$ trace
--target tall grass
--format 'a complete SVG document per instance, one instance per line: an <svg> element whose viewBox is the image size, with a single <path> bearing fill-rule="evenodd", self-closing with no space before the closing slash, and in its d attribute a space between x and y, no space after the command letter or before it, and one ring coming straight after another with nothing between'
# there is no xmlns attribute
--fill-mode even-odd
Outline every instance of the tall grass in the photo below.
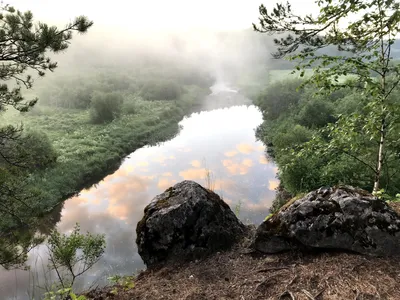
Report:
<svg viewBox="0 0 400 300"><path fill-rule="evenodd" d="M242 201L240 199L237 204L235 206L235 214L237 218L240 218L241 209L242 205Z"/></svg>
<svg viewBox="0 0 400 300"><path fill-rule="evenodd" d="M212 171L208 168L206 168L205 171L205 176L206 188L214 192L215 190L215 177Z"/></svg>

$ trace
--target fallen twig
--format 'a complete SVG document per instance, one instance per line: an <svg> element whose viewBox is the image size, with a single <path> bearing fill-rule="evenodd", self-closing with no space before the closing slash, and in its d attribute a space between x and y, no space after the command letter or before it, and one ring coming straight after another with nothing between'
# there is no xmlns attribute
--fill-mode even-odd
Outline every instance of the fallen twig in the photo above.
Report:
<svg viewBox="0 0 400 300"><path fill-rule="evenodd" d="M289 269L295 266L296 265L290 265L290 266L274 267L267 268L258 270L255 272L259 273L272 271L276 271L285 269Z"/></svg>
<svg viewBox="0 0 400 300"><path fill-rule="evenodd" d="M306 290L304 289L302 289L302 292L311 300L315 300L314 296L312 296L312 294Z"/></svg>
<svg viewBox="0 0 400 300"><path fill-rule="evenodd" d="M284 299L282 298L287 297L289 296L292 300L296 300L296 299L292 292L288 291L286 291L278 298L280 299Z"/></svg>
<svg viewBox="0 0 400 300"><path fill-rule="evenodd" d="M268 283L269 283L270 280L275 281L275 283L277 282L276 275L271 275L273 276L270 276L263 280L256 286L255 290L259 291L261 287Z"/></svg>
<svg viewBox="0 0 400 300"><path fill-rule="evenodd" d="M320 291L315 295L315 299L317 300L319 297L319 296L323 295L322 294L325 290L325 288L322 288L321 291Z"/></svg>
<svg viewBox="0 0 400 300"><path fill-rule="evenodd" d="M295 275L291 280L286 286L286 288L287 288L295 282L299 277L298 275Z"/></svg>

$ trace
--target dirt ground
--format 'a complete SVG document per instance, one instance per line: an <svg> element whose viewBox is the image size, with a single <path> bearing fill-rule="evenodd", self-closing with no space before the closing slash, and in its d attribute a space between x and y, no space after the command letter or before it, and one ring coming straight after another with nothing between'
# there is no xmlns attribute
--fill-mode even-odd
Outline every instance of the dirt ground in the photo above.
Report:
<svg viewBox="0 0 400 300"><path fill-rule="evenodd" d="M356 254L339 252L307 253L296 252L273 255L260 255L249 250L251 234L228 252L217 253L203 260L190 262L179 265L166 265L156 269L143 271L134 280L134 287L114 286L93 290L84 295L89 299L104 300L108 299L135 300L159 299L170 300L226 300L230 299L247 300L275 299L284 300L400 300L400 246L398 258L384 258L368 257ZM400 214L400 203L391 203L392 207Z"/></svg>
<svg viewBox="0 0 400 300"><path fill-rule="evenodd" d="M135 287L131 289L116 286L95 290L85 294L90 299L123 299L210 300L214 299L223 300L231 299L246 300L254 299L309 300L329 300L333 299L356 300L390 299L400 300L400 259L392 259L374 258L348 253L301 253L297 252L274 255L261 255L248 251L250 237L229 251L215 254L203 260L180 265L172 265L161 267L156 270L148 270L141 273L135 280Z"/></svg>
<svg viewBox="0 0 400 300"><path fill-rule="evenodd" d="M397 213L398 214L400 215L400 202L391 202L390 205Z"/></svg>

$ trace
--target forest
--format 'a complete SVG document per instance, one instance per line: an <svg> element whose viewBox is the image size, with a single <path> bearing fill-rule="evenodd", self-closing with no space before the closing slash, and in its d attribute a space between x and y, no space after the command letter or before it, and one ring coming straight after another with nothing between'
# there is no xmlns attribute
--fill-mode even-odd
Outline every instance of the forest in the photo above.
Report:
<svg viewBox="0 0 400 300"><path fill-rule="evenodd" d="M347 184L360 187L367 190L371 190L375 173L368 165L373 165L375 158L374 148L376 144L369 136L362 134L361 123L354 130L357 138L340 140L342 132L332 132L332 125L341 118L355 114L363 115L365 106L359 91L348 88L326 95L315 96L316 88L311 87L299 88L305 80L299 79L290 79L271 84L255 101L265 117L265 121L258 128L256 134L258 138L268 145L268 155L276 161L279 167L280 186L271 211L276 211L289 199L296 195L324 186ZM400 188L399 166L398 155L398 143L395 139L387 148L387 155L392 158L385 164L381 185L388 197L395 198ZM392 94L392 102L400 98L400 91L398 87ZM334 147L329 147L329 142L336 138L338 145ZM345 83L354 79L343 79Z"/></svg>

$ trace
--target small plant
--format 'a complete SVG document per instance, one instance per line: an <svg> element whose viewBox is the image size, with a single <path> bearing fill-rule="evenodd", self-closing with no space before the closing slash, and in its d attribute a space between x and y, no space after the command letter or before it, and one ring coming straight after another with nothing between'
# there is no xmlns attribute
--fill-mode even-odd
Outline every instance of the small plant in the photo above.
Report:
<svg viewBox="0 0 400 300"><path fill-rule="evenodd" d="M271 213L269 215L268 214L264 220L265 221L266 221L271 218L271 217L275 214Z"/></svg>
<svg viewBox="0 0 400 300"><path fill-rule="evenodd" d="M206 171L205 178L206 184L206 188L210 190L210 191L214 191L215 189L215 177L211 170L207 168L205 169Z"/></svg>
<svg viewBox="0 0 400 300"><path fill-rule="evenodd" d="M216 181L214 173L207 167L207 163L205 158L203 158L202 163L204 165L205 173L205 187L209 190L214 192L215 190L215 181Z"/></svg>
<svg viewBox="0 0 400 300"><path fill-rule="evenodd" d="M125 276L115 275L108 278L108 279L111 283L115 285L111 291L114 295L118 294L119 289L121 289L125 291L132 289L135 286L134 279L136 277L132 276Z"/></svg>
<svg viewBox="0 0 400 300"><path fill-rule="evenodd" d="M373 193L374 196L384 201L389 202L400 202L400 194L396 194L394 197L386 193L384 189L381 189L381 190L374 192Z"/></svg>
<svg viewBox="0 0 400 300"><path fill-rule="evenodd" d="M235 207L235 214L237 217L238 218L240 217L240 213L242 204L242 202L243 201L239 200Z"/></svg>
<svg viewBox="0 0 400 300"><path fill-rule="evenodd" d="M73 292L71 288L64 288L56 291L50 291L44 294L44 296L43 300L50 300L63 299L80 300L84 300L88 299L86 297L82 295L78 296Z"/></svg>
<svg viewBox="0 0 400 300"><path fill-rule="evenodd" d="M49 269L55 271L59 282L63 290L72 289L76 278L83 274L93 266L97 262L98 262L105 250L105 239L104 235L95 235L88 233L85 235L80 233L80 228L78 224L76 224L70 235L61 234L55 230L51 232L48 242L49 256Z"/></svg>

